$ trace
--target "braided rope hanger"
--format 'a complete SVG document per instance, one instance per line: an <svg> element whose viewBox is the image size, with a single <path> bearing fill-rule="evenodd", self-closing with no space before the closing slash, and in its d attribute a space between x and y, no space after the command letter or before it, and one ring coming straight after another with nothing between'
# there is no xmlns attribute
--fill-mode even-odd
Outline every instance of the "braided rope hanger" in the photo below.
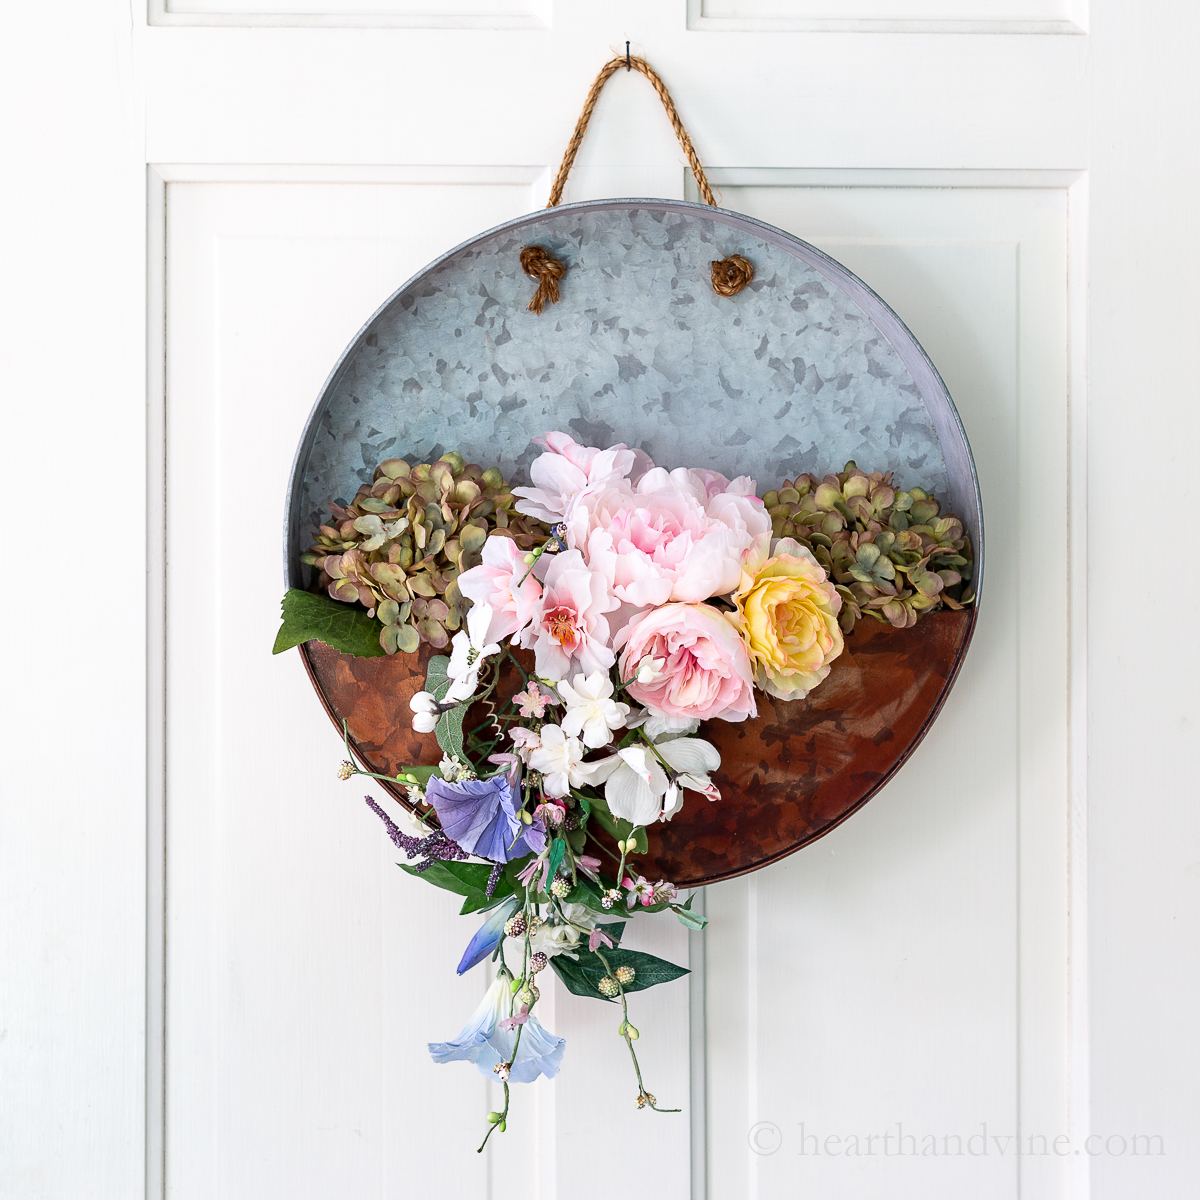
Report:
<svg viewBox="0 0 1200 1200"><path fill-rule="evenodd" d="M672 127L683 150L704 202L716 208L717 202L695 149L663 80L645 59L629 54L626 42L626 54L612 59L604 65L592 84L552 186L547 207L552 208L559 205L570 172L605 83L620 69L635 70L646 77L660 98ZM567 270L566 266L542 247L531 245L521 251L520 260L523 271L540 282L528 308L539 315L547 303L557 303L559 299L559 282ZM719 295L733 297L754 279L753 265L742 256L736 254L712 263L712 285Z"/></svg>

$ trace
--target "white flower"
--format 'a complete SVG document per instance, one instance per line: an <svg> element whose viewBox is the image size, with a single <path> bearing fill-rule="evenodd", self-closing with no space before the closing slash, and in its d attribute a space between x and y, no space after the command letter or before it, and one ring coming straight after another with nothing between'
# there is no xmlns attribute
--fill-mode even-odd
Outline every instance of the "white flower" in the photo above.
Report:
<svg viewBox="0 0 1200 1200"><path fill-rule="evenodd" d="M463 762L456 756L444 754L438 768L442 778L448 782L471 781L477 779L477 775L471 767Z"/></svg>
<svg viewBox="0 0 1200 1200"><path fill-rule="evenodd" d="M426 691L418 691L410 701L410 708L413 712L412 727L418 733L427 734L433 732L438 720L440 711L438 702L432 694Z"/></svg>
<svg viewBox="0 0 1200 1200"><path fill-rule="evenodd" d="M589 676L576 674L573 686L562 680L556 687L567 706L567 712L561 723L564 733L573 736L582 735L582 742L589 748L595 749L610 743L612 731L622 728L630 712L630 706L611 700L615 688L607 673L595 672Z"/></svg>
<svg viewBox="0 0 1200 1200"><path fill-rule="evenodd" d="M446 700L466 701L477 691L479 671L485 659L500 653L500 646L486 641L492 618L492 608L486 604L472 606L467 616L467 629L456 633L452 641L453 648L447 671L449 678L453 681L446 694Z"/></svg>
<svg viewBox="0 0 1200 1200"><path fill-rule="evenodd" d="M669 820L681 806L683 789L699 791L710 800L720 799L720 794L709 778L709 773L720 766L720 756L714 746L700 739L680 737L656 743L652 748L644 745L628 747L607 758L585 766L586 782L594 784L604 782L605 797L612 815L640 826L648 825L657 819Z"/></svg>
<svg viewBox="0 0 1200 1200"><path fill-rule="evenodd" d="M626 727L631 729L643 726L647 737L656 742L666 735L690 735L699 729L700 721L694 718L670 716L664 713L658 713L640 708L626 721Z"/></svg>
<svg viewBox="0 0 1200 1200"><path fill-rule="evenodd" d="M637 683L650 684L662 677L664 664L666 660L662 658L655 658L648 654L640 660L636 674Z"/></svg>
<svg viewBox="0 0 1200 1200"><path fill-rule="evenodd" d="M577 738L566 735L559 725L548 724L540 730L541 746L529 754L529 767L544 774L544 792L553 797L561 797L568 794L572 786L579 787L585 782L587 777L583 763L584 747Z"/></svg>
<svg viewBox="0 0 1200 1200"><path fill-rule="evenodd" d="M597 923L598 915L582 904L563 903L561 907L563 916L571 924L559 924L545 923L530 935L531 951L541 951L551 958L559 954L564 954L573 959L577 957L573 952L578 946L583 937L583 931L590 931Z"/></svg>

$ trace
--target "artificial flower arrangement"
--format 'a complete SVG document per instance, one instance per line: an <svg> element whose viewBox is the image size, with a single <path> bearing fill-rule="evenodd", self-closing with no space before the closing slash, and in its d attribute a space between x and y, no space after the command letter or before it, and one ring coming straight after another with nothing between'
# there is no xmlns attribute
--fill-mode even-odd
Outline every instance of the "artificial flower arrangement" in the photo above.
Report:
<svg viewBox="0 0 1200 1200"><path fill-rule="evenodd" d="M461 912L486 914L457 966L460 974L491 957L500 965L478 1008L456 1039L428 1047L436 1062L466 1060L504 1083L504 1109L489 1114L487 1136L506 1128L511 1084L557 1074L566 1043L538 1023L539 974L549 966L572 993L621 1004L618 1033L628 1047L637 1080L637 1107L664 1111L642 1081L627 995L686 974L686 969L621 945L628 917L670 910L691 931L706 924L670 881L648 879L637 869L648 826L677 814L689 792L716 803L719 753L697 733L706 720L743 721L756 714L755 689L782 700L799 700L827 677L857 619L869 617L904 628L932 609L970 605L971 549L961 523L921 489L898 490L888 475L847 468L821 480L805 474L758 498L755 481L698 469L658 467L639 449L583 447L561 432L550 432L529 471L533 486L510 488L496 467L484 470L451 451L434 463L382 462L349 506L335 503L304 561L319 571L319 592L288 591L276 652L314 637L350 654L377 655L448 649L428 659L425 688L410 699L413 730L436 737L442 761L381 777L356 765L348 751L339 775L382 778L405 787L421 835L405 834L372 797L366 798L410 863L404 870L465 897Z"/></svg>

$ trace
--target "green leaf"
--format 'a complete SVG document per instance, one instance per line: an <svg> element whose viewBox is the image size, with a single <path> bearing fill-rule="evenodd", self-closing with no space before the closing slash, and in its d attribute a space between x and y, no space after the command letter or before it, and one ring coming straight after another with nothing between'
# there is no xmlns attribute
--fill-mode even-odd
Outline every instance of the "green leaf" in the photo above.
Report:
<svg viewBox="0 0 1200 1200"><path fill-rule="evenodd" d="M567 903L583 904L592 911L599 913L608 913L601 903L601 896L594 888L590 881L580 878L579 881L566 898Z"/></svg>
<svg viewBox="0 0 1200 1200"><path fill-rule="evenodd" d="M555 839L552 845L549 861L549 878L551 882L556 878L557 872L565 854L566 842L560 837Z"/></svg>
<svg viewBox="0 0 1200 1200"><path fill-rule="evenodd" d="M635 992L679 978L689 973L687 969L645 953L618 948L601 950L613 972L622 966L630 966L636 971L632 984L624 985L624 992ZM598 983L610 972L598 955L581 948L576 951L577 960L566 959L564 955L557 955L551 959L551 964L568 990L577 995L593 998L609 999L599 991Z"/></svg>
<svg viewBox="0 0 1200 1200"><path fill-rule="evenodd" d="M434 729L436 739L443 752L466 762L463 740L463 722L467 705L460 705L441 715ZM450 660L447 656L434 656L429 663L425 689L440 701L444 699L452 682L447 673Z"/></svg>
<svg viewBox="0 0 1200 1200"><path fill-rule="evenodd" d="M551 958L550 963L555 972L568 990L574 994L590 998L610 999L599 994L583 973L578 963L562 954Z"/></svg>
<svg viewBox="0 0 1200 1200"><path fill-rule="evenodd" d="M424 789L431 778L436 776L440 778L440 765L432 766L402 766L395 775L396 782L406 786L410 785L405 776L415 777L417 786Z"/></svg>
<svg viewBox="0 0 1200 1200"><path fill-rule="evenodd" d="M697 893L693 893L683 905L670 905L672 910L680 921L689 931L698 932L702 931L709 922L705 915L697 913L691 911L691 905Z"/></svg>
<svg viewBox="0 0 1200 1200"><path fill-rule="evenodd" d="M486 891L471 894L466 897L460 910L460 915L465 915L476 911L493 908L500 902L514 894L513 883L502 874L491 897L487 897Z"/></svg>
<svg viewBox="0 0 1200 1200"><path fill-rule="evenodd" d="M463 896L484 895L491 868L490 864L447 861L434 861L424 870L418 871L415 866L399 863L401 869L436 886Z"/></svg>
<svg viewBox="0 0 1200 1200"><path fill-rule="evenodd" d="M361 657L385 656L385 652L379 641L381 625L361 607L335 600L324 594L316 594L297 589L289 589L282 601L283 622L276 637L272 653L277 654L311 640L320 641L337 651Z"/></svg>
<svg viewBox="0 0 1200 1200"><path fill-rule="evenodd" d="M435 696L439 701L443 699L450 686L451 681L448 675L449 657L438 655L431 658L427 668L426 690Z"/></svg>

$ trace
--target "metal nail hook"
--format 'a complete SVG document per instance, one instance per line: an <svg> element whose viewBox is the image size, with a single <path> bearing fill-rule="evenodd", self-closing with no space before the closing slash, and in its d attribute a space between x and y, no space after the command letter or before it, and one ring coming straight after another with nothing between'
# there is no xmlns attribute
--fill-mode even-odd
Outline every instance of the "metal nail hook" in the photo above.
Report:
<svg viewBox="0 0 1200 1200"><path fill-rule="evenodd" d="M627 71L631 70L630 51L630 43L627 39L626 44L626 61Z"/></svg>

